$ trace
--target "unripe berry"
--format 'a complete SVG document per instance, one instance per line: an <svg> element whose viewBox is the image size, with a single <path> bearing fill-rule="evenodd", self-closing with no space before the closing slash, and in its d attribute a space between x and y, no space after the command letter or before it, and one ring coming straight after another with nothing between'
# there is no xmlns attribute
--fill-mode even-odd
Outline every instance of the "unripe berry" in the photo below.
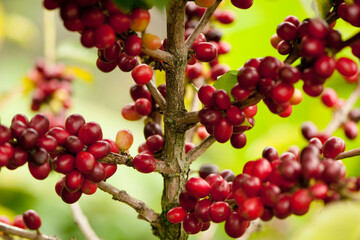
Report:
<svg viewBox="0 0 360 240"><path fill-rule="evenodd" d="M117 133L115 141L118 146L120 150L124 151L129 149L132 146L133 142L133 135L129 130L125 129L121 130L120 129Z"/></svg>

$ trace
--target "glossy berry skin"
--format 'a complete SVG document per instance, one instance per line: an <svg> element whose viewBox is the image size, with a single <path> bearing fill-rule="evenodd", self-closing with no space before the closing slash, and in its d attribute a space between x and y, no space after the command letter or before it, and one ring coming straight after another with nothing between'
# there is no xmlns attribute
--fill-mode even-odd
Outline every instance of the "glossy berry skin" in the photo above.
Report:
<svg viewBox="0 0 360 240"><path fill-rule="evenodd" d="M82 185L84 177L83 176L80 172L76 170L73 170L67 174L65 178L65 186L70 192L74 192L80 189Z"/></svg>
<svg viewBox="0 0 360 240"><path fill-rule="evenodd" d="M64 154L60 155L53 160L51 164L52 164L52 168L57 172L61 173L66 174L73 170L74 168L75 157L73 155L69 154Z"/></svg>
<svg viewBox="0 0 360 240"><path fill-rule="evenodd" d="M338 59L336 63L336 68L339 72L341 74L344 76L349 77L355 75L358 71L358 67L356 63L352 60L348 58L342 57Z"/></svg>
<svg viewBox="0 0 360 240"><path fill-rule="evenodd" d="M95 31L95 44L99 49L103 49L111 46L115 43L116 37L115 33L112 27L109 25L104 24L104 25L99 26Z"/></svg>
<svg viewBox="0 0 360 240"><path fill-rule="evenodd" d="M215 88L211 85L204 85L199 89L198 94L198 96L201 102L206 106L212 106L214 104L212 100L213 93L215 92L216 88Z"/></svg>
<svg viewBox="0 0 360 240"><path fill-rule="evenodd" d="M273 208L274 210L274 214L277 218L281 219L285 219L287 217L291 215L291 197L290 197L287 195L280 195L278 199Z"/></svg>
<svg viewBox="0 0 360 240"><path fill-rule="evenodd" d="M85 146L84 144L77 136L71 135L66 140L64 145L68 151L75 154L83 150Z"/></svg>
<svg viewBox="0 0 360 240"><path fill-rule="evenodd" d="M131 22L130 29L134 31L140 32L144 31L147 27L149 23L150 19L150 14L148 10L140 8L135 8L130 15Z"/></svg>
<svg viewBox="0 0 360 240"><path fill-rule="evenodd" d="M180 223L184 220L186 216L186 212L183 208L179 207L175 207L175 208L170 209L167 214L167 219L172 223L177 224L175 223Z"/></svg>
<svg viewBox="0 0 360 240"><path fill-rule="evenodd" d="M91 153L87 152L79 152L76 156L75 161L75 165L78 170L82 173L84 174L88 174L91 173L94 167L95 163L95 159L93 155Z"/></svg>
<svg viewBox="0 0 360 240"><path fill-rule="evenodd" d="M325 199L327 195L328 191L329 190L327 185L321 182L317 182L319 183L316 183L312 186L311 186L309 190L310 190L312 196L316 199Z"/></svg>
<svg viewBox="0 0 360 240"><path fill-rule="evenodd" d="M110 154L111 148L109 143L105 141L97 141L89 147L87 151L93 155L96 160L98 160L105 157L109 154Z"/></svg>
<svg viewBox="0 0 360 240"><path fill-rule="evenodd" d="M222 115L221 111L214 108L203 108L199 113L200 122L204 125L207 126L213 126L219 123L221 119Z"/></svg>
<svg viewBox="0 0 360 240"><path fill-rule="evenodd" d="M293 214L298 215L303 215L308 212L312 198L310 192L306 189L300 189L294 193L291 198L291 207Z"/></svg>
<svg viewBox="0 0 360 240"><path fill-rule="evenodd" d="M148 99L144 98L140 98L135 101L135 108L136 112L143 116L146 116L150 114L152 110L152 105L150 101Z"/></svg>
<svg viewBox="0 0 360 240"><path fill-rule="evenodd" d="M270 163L267 159L261 158L257 160L256 160L253 165L252 168L252 176L258 177L260 180L264 182L269 176L272 170L271 164Z"/></svg>
<svg viewBox="0 0 360 240"><path fill-rule="evenodd" d="M82 192L81 190L74 192L70 192L65 188L64 188L61 193L61 197L64 202L68 204L72 204L78 201L80 198L82 194Z"/></svg>
<svg viewBox="0 0 360 240"><path fill-rule="evenodd" d="M225 143L226 142L231 138L233 130L233 126L225 119L223 118L215 125L214 130L214 136L217 141L221 143Z"/></svg>
<svg viewBox="0 0 360 240"><path fill-rule="evenodd" d="M246 200L245 200L238 210L242 217L247 220L254 220L262 215L264 209L263 205L259 199L257 198L250 198Z"/></svg>
<svg viewBox="0 0 360 240"><path fill-rule="evenodd" d="M241 215L237 212L233 211L235 212L231 212L225 223L225 231L230 237L234 238L238 238L242 236L245 232L247 228L249 222L243 219Z"/></svg>
<svg viewBox="0 0 360 240"><path fill-rule="evenodd" d="M259 194L261 202L266 206L273 207L275 204L279 195L280 195L281 191L281 190L278 186L274 184L268 183L269 184L264 184L260 189L260 194Z"/></svg>
<svg viewBox="0 0 360 240"><path fill-rule="evenodd" d="M322 151L325 157L328 158L334 158L339 154L345 150L345 142L341 138L335 137L331 137L324 143Z"/></svg>
<svg viewBox="0 0 360 240"><path fill-rule="evenodd" d="M126 150L127 150L132 146L133 142L133 135L129 130L125 129L121 130L120 130L117 132L116 139L115 141L119 149L123 151ZM118 150L117 149L117 154L118 152Z"/></svg>
<svg viewBox="0 0 360 240"><path fill-rule="evenodd" d="M84 180L81 187L81 192L87 195L91 195L95 193L97 189L97 184L89 180L85 179Z"/></svg>
<svg viewBox="0 0 360 240"><path fill-rule="evenodd" d="M284 103L290 100L294 92L294 88L292 85L280 82L279 84L278 84L272 89L271 94L271 98L276 102L282 104L280 103Z"/></svg>
<svg viewBox="0 0 360 240"><path fill-rule="evenodd" d="M195 234L199 232L200 232L201 229L203 224L195 217L194 213L189 213L185 218L183 222L183 227L185 231L186 232L190 234Z"/></svg>
<svg viewBox="0 0 360 240"><path fill-rule="evenodd" d="M127 55L132 57L137 56L141 53L142 47L142 42L141 38L140 38L136 35L131 35L125 40L124 45L124 50Z"/></svg>
<svg viewBox="0 0 360 240"><path fill-rule="evenodd" d="M208 195L209 195L211 187L210 186L208 182L207 182L203 179L199 177L192 177L186 182L185 187L186 191L192 195L198 198L202 198L207 196Z"/></svg>
<svg viewBox="0 0 360 240"><path fill-rule="evenodd" d="M239 149L244 147L246 145L247 139L245 134L243 133L239 133L241 134L232 134L230 141L232 146L235 148Z"/></svg>
<svg viewBox="0 0 360 240"><path fill-rule="evenodd" d="M138 60L137 57L132 56L128 56L125 52L123 53L121 53L118 59L118 67L119 67L121 71L125 72L129 72L138 64Z"/></svg>
<svg viewBox="0 0 360 240"><path fill-rule="evenodd" d="M153 76L153 72L151 68L146 64L139 64L141 65L137 65L132 71L131 74L134 81L138 84L142 85L147 83L151 80Z"/></svg>
<svg viewBox="0 0 360 240"><path fill-rule="evenodd" d="M267 78L276 79L278 75L278 70L281 65L281 61L276 58L271 56L267 56L269 57L266 57L261 61L259 66L259 70L258 70L262 78Z"/></svg>
<svg viewBox="0 0 360 240"><path fill-rule="evenodd" d="M220 89L215 91L212 96L213 101L217 107L221 109L221 110L225 110L229 108L231 105L231 100L229 96L225 90Z"/></svg>
<svg viewBox="0 0 360 240"><path fill-rule="evenodd" d="M0 145L2 145L8 141L10 140L11 136L11 134L10 129L3 125L0 125Z"/></svg>
<svg viewBox="0 0 360 240"><path fill-rule="evenodd" d="M326 88L323 93L321 97L322 102L328 107L334 107L336 104L338 100L338 98L337 94L335 90L331 88Z"/></svg>
<svg viewBox="0 0 360 240"><path fill-rule="evenodd" d="M48 152L52 152L56 150L56 148L58 145L57 141L53 136L49 135L45 135L39 138L37 145L39 146L39 147L44 149Z"/></svg>
<svg viewBox="0 0 360 240"><path fill-rule="evenodd" d="M334 59L333 58L326 55L323 55L317 59L314 65L314 69L315 71L320 77L325 78L329 78L333 73L335 69L336 65L336 63Z"/></svg>
<svg viewBox="0 0 360 240"><path fill-rule="evenodd" d="M218 53L218 51L216 47L211 43L205 42L201 42L194 47L195 53L195 57L200 61L205 62L209 62L213 60L217 57Z"/></svg>
<svg viewBox="0 0 360 240"><path fill-rule="evenodd" d="M26 227L32 230L36 230L40 228L41 224L41 220L40 217L36 211L32 210L27 210L27 211L23 213L23 220Z"/></svg>
<svg viewBox="0 0 360 240"><path fill-rule="evenodd" d="M223 181L217 181L213 184L211 185L210 194L213 201L221 201L225 200L228 196L230 192L230 186L226 180L221 180Z"/></svg>
<svg viewBox="0 0 360 240"><path fill-rule="evenodd" d="M53 128L52 128L48 131L47 135L53 136L56 140L59 146L62 146L66 141L66 140L70 135L67 131L60 127L55 127Z"/></svg>
<svg viewBox="0 0 360 240"><path fill-rule="evenodd" d="M32 128L36 130L40 136L45 134L49 129L50 123L48 119L44 114L40 113L38 114L36 114L30 121L28 127Z"/></svg>
<svg viewBox="0 0 360 240"><path fill-rule="evenodd" d="M232 5L233 5L238 8L243 9L247 9L251 7L253 3L253 0L231 0Z"/></svg>
<svg viewBox="0 0 360 240"><path fill-rule="evenodd" d="M185 191L182 191L179 196L179 201L180 205L183 209L187 211L193 211L199 199L196 197Z"/></svg>
<svg viewBox="0 0 360 240"><path fill-rule="evenodd" d="M37 131L31 128L29 128L25 130L20 137L19 141L21 145L21 146L24 150L28 150L33 149L36 145L39 138L39 135Z"/></svg>
<svg viewBox="0 0 360 240"><path fill-rule="evenodd" d="M153 153L155 153L161 151L164 145L164 140L162 136L157 134L151 136L146 139L146 143L149 150Z"/></svg>
<svg viewBox="0 0 360 240"><path fill-rule="evenodd" d="M237 78L239 85L240 88L243 89L248 90L255 89L260 79L260 76L256 68L250 67L244 67L240 69L238 73Z"/></svg>
<svg viewBox="0 0 360 240"><path fill-rule="evenodd" d="M65 124L65 129L72 135L77 135L78 132L81 127L85 124L85 120L82 115L78 114L72 114L66 119Z"/></svg>
<svg viewBox="0 0 360 240"><path fill-rule="evenodd" d="M212 204L209 209L209 216L212 222L219 223L225 221L230 214L231 212L230 208L228 203L223 201L219 201Z"/></svg>
<svg viewBox="0 0 360 240"><path fill-rule="evenodd" d="M344 126L344 130L345 134L347 137L347 138L352 139L356 139L356 138L358 135L359 130L357 124L353 121L347 121Z"/></svg>
<svg viewBox="0 0 360 240"><path fill-rule="evenodd" d="M120 12L116 14L112 14L109 19L109 24L113 29L115 32L120 34L121 33L126 32L129 30L130 26L130 21L131 21L129 16Z"/></svg>
<svg viewBox="0 0 360 240"><path fill-rule="evenodd" d="M85 124L79 129L78 136L79 138L84 144L89 145L90 145L103 138L101 127L97 123L93 122L89 122Z"/></svg>
<svg viewBox="0 0 360 240"><path fill-rule="evenodd" d="M200 200L196 205L194 211L195 217L201 221L202 222L208 222L210 221L209 214L209 210L210 206L214 203L209 199L205 199L207 198Z"/></svg>
<svg viewBox="0 0 360 240"><path fill-rule="evenodd" d="M283 39L287 41L289 41L294 40L297 36L297 29L295 25L289 22L281 22L277 27L276 31L278 36Z"/></svg>
<svg viewBox="0 0 360 240"><path fill-rule="evenodd" d="M149 173L153 172L156 168L156 161L152 155L146 154L140 154L136 156L135 155L133 162L133 164L136 170L143 173Z"/></svg>

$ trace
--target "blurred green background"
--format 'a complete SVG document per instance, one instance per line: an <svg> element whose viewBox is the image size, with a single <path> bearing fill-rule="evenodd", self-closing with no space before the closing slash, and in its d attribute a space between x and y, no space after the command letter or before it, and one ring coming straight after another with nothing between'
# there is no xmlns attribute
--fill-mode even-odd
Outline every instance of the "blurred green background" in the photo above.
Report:
<svg viewBox="0 0 360 240"><path fill-rule="evenodd" d="M121 109L124 104L132 101L128 89L133 83L129 74L117 70L108 74L102 73L95 68L96 54L95 49L87 50L79 44L79 34L65 31L56 11L57 39L56 55L58 61L72 66L76 66L91 72L95 80L90 83L80 80L74 82L74 107L70 110L81 114L89 121L96 121L103 127L104 137L114 139L117 130L124 128L130 129L135 137L134 147L129 151L136 154L137 146L145 140L142 133L143 121L131 122L125 121L121 115ZM44 56L43 21L42 0L28 0L24 1L0 0L0 115L2 124L9 125L13 114L23 113L30 117L34 113L30 111L30 95L23 95L18 91L26 72L34 66L35 59ZM331 118L331 111L323 106L318 98L305 97L300 106L295 106L293 114L289 118L284 119L270 113L264 104L260 103L255 127L246 134L248 141L247 146L240 150L233 149L229 143L223 144L216 143L192 166L195 170L205 163L215 163L222 169L232 169L236 174L240 173L246 161L260 158L263 148L270 145L276 147L280 154L293 144L302 147L306 144L300 133L301 122L312 120L320 129L324 129ZM223 7L233 9L237 16L236 23L223 27L224 39L232 44L232 52L220 58L234 69L238 69L247 59L272 55L284 59L270 46L270 37L275 33L277 25L288 15L294 15L301 19L315 16L310 0L255 0L253 7L246 11L232 8L228 0ZM55 193L54 186L60 175L53 173L45 181L38 181L31 177L26 166L11 172L5 168L0 171L0 215L5 214L12 218L30 208L38 211L43 221L42 231L47 234L55 234L63 239L84 238L74 224L69 208ZM251 239L359 239L359 229L355 226L360 220L360 205L353 203L334 204L324 210L320 203L314 203L310 213L304 217L291 217L286 220L275 220L265 225L264 230L252 235ZM134 211L123 204L113 201L110 196L99 191L92 196L82 196L80 203L98 235L103 239L155 239L148 224L137 219ZM160 211L160 200L162 189L162 178L157 174L141 174L120 165L116 174L108 182L144 201L157 211ZM354 86L347 83L336 73L326 85L336 88L340 97L347 98ZM153 13L149 31L161 37L165 36L165 17L158 11ZM230 239L224 234L223 224L215 225L208 232L189 237L192 239ZM356 157L344 161L350 176L360 175L360 158ZM343 33L344 39L353 34L354 30L342 21L338 21L336 28ZM359 140L347 141L347 150L358 147ZM339 130L334 135L345 137L343 131ZM351 52L346 48L340 55L346 55ZM297 87L301 89L300 83Z"/></svg>

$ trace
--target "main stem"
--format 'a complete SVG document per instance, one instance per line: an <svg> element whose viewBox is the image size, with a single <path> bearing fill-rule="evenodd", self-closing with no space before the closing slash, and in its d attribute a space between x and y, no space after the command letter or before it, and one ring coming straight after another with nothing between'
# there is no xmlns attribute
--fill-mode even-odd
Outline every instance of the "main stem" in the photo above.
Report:
<svg viewBox="0 0 360 240"><path fill-rule="evenodd" d="M178 205L178 196L184 187L189 169L189 164L185 162L185 153L184 149L185 141L185 130L176 125L176 119L183 116L186 111L184 103L184 87L185 69L187 62L187 50L184 42L185 24L185 7L186 1L182 0L174 0L170 2L167 11L167 49L173 56L173 65L168 68L166 72L166 84L167 88L166 101L166 106L164 114L164 122L165 144L163 152L162 160L167 163L174 173L170 175L164 175L164 186L162 198L162 212L160 222L161 226L158 230L158 235L160 239L187 239L187 235L182 229L180 224L171 224L166 217L167 212L173 207Z"/></svg>

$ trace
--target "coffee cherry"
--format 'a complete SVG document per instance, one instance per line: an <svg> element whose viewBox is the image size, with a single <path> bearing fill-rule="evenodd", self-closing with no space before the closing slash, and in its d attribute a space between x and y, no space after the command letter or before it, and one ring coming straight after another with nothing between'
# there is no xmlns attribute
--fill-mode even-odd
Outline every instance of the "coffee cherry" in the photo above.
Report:
<svg viewBox="0 0 360 240"><path fill-rule="evenodd" d="M75 161L75 165L78 170L82 173L87 174L91 173L94 167L95 162L95 158L94 157L91 153L87 152L79 152L76 156Z"/></svg>
<svg viewBox="0 0 360 240"><path fill-rule="evenodd" d="M74 168L75 157L73 155L69 154L61 154L52 161L52 168L57 172L61 173L66 174L73 170Z"/></svg>
<svg viewBox="0 0 360 240"><path fill-rule="evenodd" d="M195 0L196 5L198 5L198 6L207 8L212 6L215 2L215 0Z"/></svg>
<svg viewBox="0 0 360 240"><path fill-rule="evenodd" d="M116 37L115 33L113 29L110 25L105 24L96 28L94 36L95 36L95 44L97 48L102 49L112 46L115 43Z"/></svg>
<svg viewBox="0 0 360 240"><path fill-rule="evenodd" d="M295 25L290 22L281 22L277 27L276 31L278 36L283 39L287 41L289 41L294 40L297 36L297 29Z"/></svg>
<svg viewBox="0 0 360 240"><path fill-rule="evenodd" d="M346 136L350 139L355 139L358 135L359 130L357 124L355 122L351 121L347 121L344 126L344 131Z"/></svg>
<svg viewBox="0 0 360 240"><path fill-rule="evenodd" d="M144 98L140 98L135 101L135 108L136 112L143 116L146 116L150 114L152 110L152 105L150 101L148 99Z"/></svg>
<svg viewBox="0 0 360 240"><path fill-rule="evenodd" d="M82 151L83 150L85 146L84 143L76 136L72 135L67 138L65 143L64 145L68 151L75 154Z"/></svg>
<svg viewBox="0 0 360 240"><path fill-rule="evenodd" d="M116 62L105 62L100 59L97 59L96 65L99 70L105 73L111 72L112 71L116 68L117 64Z"/></svg>
<svg viewBox="0 0 360 240"><path fill-rule="evenodd" d="M65 127L68 132L72 135L77 135L78 132L82 125L83 126L85 123L85 119L79 114L72 114L66 119L65 123Z"/></svg>
<svg viewBox="0 0 360 240"><path fill-rule="evenodd" d="M208 175L213 174L219 174L219 167L217 165L213 164L204 164L200 167L199 172L199 174L201 178L206 179Z"/></svg>
<svg viewBox="0 0 360 240"><path fill-rule="evenodd" d="M218 110L213 108L203 108L199 113L200 122L205 125L208 126L213 126L219 123L221 119L222 115L221 111Z"/></svg>
<svg viewBox="0 0 360 240"><path fill-rule="evenodd" d="M91 173L86 175L85 174L85 179L86 178L91 181L95 183L98 183L102 181L106 178L106 171L103 165L99 162L95 162L94 167Z"/></svg>
<svg viewBox="0 0 360 240"><path fill-rule="evenodd" d="M225 110L229 108L231 104L231 101L229 96L225 90L220 89L215 91L212 96L213 101L217 107L221 109L221 110Z"/></svg>
<svg viewBox="0 0 360 240"><path fill-rule="evenodd" d="M252 176L251 177L242 183L242 187L244 191L248 197L256 197L258 194L260 190L261 186L261 181L258 177Z"/></svg>
<svg viewBox="0 0 360 240"><path fill-rule="evenodd" d="M25 151L19 147L15 147L14 150L13 158L11 159L11 163L14 165L19 167L20 166L24 165L28 160L28 153L29 152ZM8 156L5 156L5 153L4 156L8 158ZM5 166L7 163L3 165ZM6 161L8 161L7 159Z"/></svg>
<svg viewBox="0 0 360 240"><path fill-rule="evenodd" d="M120 34L128 31L130 27L131 21L130 17L127 15L120 12L119 13L110 15L109 20L109 24L113 29L116 33Z"/></svg>
<svg viewBox="0 0 360 240"><path fill-rule="evenodd" d="M266 206L273 207L275 204L280 193L281 193L281 189L276 185L270 183L263 185L260 189L260 194L259 194L261 202Z"/></svg>
<svg viewBox="0 0 360 240"><path fill-rule="evenodd" d="M153 72L151 68L146 64L140 64L133 69L131 74L132 76L132 77L137 84L145 84L149 82L152 78L153 76Z"/></svg>
<svg viewBox="0 0 360 240"><path fill-rule="evenodd" d="M159 135L163 135L161 126L157 123L154 121L150 121L152 122L149 122L145 125L144 130L144 134L145 138L147 138L152 135L159 134Z"/></svg>
<svg viewBox="0 0 360 240"><path fill-rule="evenodd" d="M329 78L333 73L335 69L336 63L334 59L333 58L326 55L323 55L317 59L314 65L314 69L315 71L320 77L325 78Z"/></svg>
<svg viewBox="0 0 360 240"><path fill-rule="evenodd" d="M221 143L225 143L226 142L230 139L232 135L233 127L227 120L223 118L215 125L214 130L214 136L217 141Z"/></svg>
<svg viewBox="0 0 360 240"><path fill-rule="evenodd" d="M198 198L185 191L182 191L179 196L179 201L180 205L183 209L187 211L193 211L198 201Z"/></svg>
<svg viewBox="0 0 360 240"><path fill-rule="evenodd" d="M324 143L322 151L324 155L324 157L329 158L335 158L337 155L345 150L345 142L341 138L335 137L331 137Z"/></svg>
<svg viewBox="0 0 360 240"><path fill-rule="evenodd" d="M202 64L198 62L193 65L187 65L185 71L186 76L191 80L198 78L201 76L202 76Z"/></svg>
<svg viewBox="0 0 360 240"><path fill-rule="evenodd" d="M322 102L328 107L334 107L338 101L338 97L336 91L334 89L330 88L326 88L323 93L321 97Z"/></svg>
<svg viewBox="0 0 360 240"><path fill-rule="evenodd" d="M271 164L270 163L267 159L263 158L260 158L254 162L252 169L252 175L259 178L260 180L264 182L269 176L272 170Z"/></svg>
<svg viewBox="0 0 360 240"><path fill-rule="evenodd" d="M348 58L342 57L343 58L339 58L336 63L336 68L339 72L340 73L344 76L349 77L355 75L358 71L358 67L356 63L352 60Z"/></svg>
<svg viewBox="0 0 360 240"><path fill-rule="evenodd" d="M234 178L235 180L235 175L233 171L229 169L227 169L223 170L220 174L223 178L225 180L228 182L233 182Z"/></svg>
<svg viewBox="0 0 360 240"><path fill-rule="evenodd" d="M211 68L211 77L213 80L217 80L219 76L220 77L221 76L230 70L230 67L229 66L225 64L219 64L221 63L217 64Z"/></svg>
<svg viewBox="0 0 360 240"><path fill-rule="evenodd" d="M28 164L28 167L31 174L34 178L38 180L42 180L48 177L49 173L50 173L51 169L49 162L46 161L45 163L39 166L36 166L31 163Z"/></svg>
<svg viewBox="0 0 360 240"><path fill-rule="evenodd" d="M124 45L124 50L127 55L130 56L134 57L139 55L141 53L142 47L142 42L141 38L140 38L135 34L133 35L131 35L125 40Z"/></svg>
<svg viewBox="0 0 360 240"><path fill-rule="evenodd" d="M299 189L292 195L291 200L291 208L292 212L296 215L303 215L308 212L312 198L310 192L306 189Z"/></svg>
<svg viewBox="0 0 360 240"><path fill-rule="evenodd" d="M98 123L93 122L89 122L85 124L79 129L78 136L79 138L84 144L89 145L90 145L101 139L102 139L102 132L101 128Z"/></svg>
<svg viewBox="0 0 360 240"><path fill-rule="evenodd" d="M108 142L104 141L97 141L89 147L87 151L93 155L96 160L98 160L105 157L109 154L111 150L110 145Z"/></svg>
<svg viewBox="0 0 360 240"><path fill-rule="evenodd" d="M247 139L245 134L243 133L239 133L241 134L232 134L230 141L231 141L231 145L235 148L239 148L238 149L242 148L246 145Z"/></svg>
<svg viewBox="0 0 360 240"><path fill-rule="evenodd" d="M251 7L253 3L253 0L231 0L232 5L233 5L238 8L243 9L247 9Z"/></svg>
<svg viewBox="0 0 360 240"><path fill-rule="evenodd" d="M11 132L11 134L14 138L19 139L23 132L27 129L27 124L26 126L23 122L16 120L18 121L13 121L10 128ZM4 142L8 142L3 140L9 137L5 136L8 134L6 129L5 126L3 127L0 128L4 128L0 134L3 134L2 141ZM10 137L9 138L10 140Z"/></svg>
<svg viewBox="0 0 360 240"><path fill-rule="evenodd" d="M135 109L135 104L133 103L128 103L130 104L126 104L122 109L122 113L121 111L123 117L127 120L131 121L135 121L140 119L144 116L139 115Z"/></svg>
<svg viewBox="0 0 360 240"><path fill-rule="evenodd" d="M70 192L65 188L64 188L61 193L61 197L64 202L68 204L72 204L78 201L80 198L82 194L82 192L81 190L74 192Z"/></svg>
<svg viewBox="0 0 360 240"><path fill-rule="evenodd" d="M93 182L86 179L84 179L81 187L81 192L88 195L91 195L95 193L97 189L97 184Z"/></svg>
<svg viewBox="0 0 360 240"><path fill-rule="evenodd" d="M244 123L245 119L244 113L237 107L233 105L230 106L230 107L226 109L226 118L229 123L235 126L236 126L240 125Z"/></svg>
<svg viewBox="0 0 360 240"><path fill-rule="evenodd" d="M156 168L156 161L152 155L146 154L138 154L138 155L134 157L133 164L136 170L143 173L149 173L153 172Z"/></svg>
<svg viewBox="0 0 360 240"><path fill-rule="evenodd" d="M278 153L276 149L273 147L269 146L265 148L264 149L262 153L262 157L265 158L271 162L278 159Z"/></svg>
<svg viewBox="0 0 360 240"><path fill-rule="evenodd" d="M328 24L322 19L320 18L310 19L308 26L307 24L307 32L310 37L317 39L321 39L325 38L328 32L328 28L329 28Z"/></svg>
<svg viewBox="0 0 360 240"><path fill-rule="evenodd" d="M150 14L148 10L140 8L135 8L130 15L131 22L130 29L134 31L140 32L144 31L147 27L149 23L150 19Z"/></svg>
<svg viewBox="0 0 360 240"><path fill-rule="evenodd" d="M209 214L210 220L216 223L219 223L224 221L227 219L231 212L230 208L228 203L223 201L219 201L214 203L209 207Z"/></svg>
<svg viewBox="0 0 360 240"><path fill-rule="evenodd" d="M300 55L304 57L315 58L313 57L318 57L323 54L324 54L325 48L324 43L321 41L317 39L313 39L309 37L303 37L300 46Z"/></svg>
<svg viewBox="0 0 360 240"><path fill-rule="evenodd" d="M260 63L259 68L259 72L262 78L267 78L276 79L278 75L278 69L280 68L281 64L280 60L277 59L277 58L270 56L263 58L262 61Z"/></svg>
<svg viewBox="0 0 360 240"><path fill-rule="evenodd" d="M116 143L120 150L125 151L123 150L127 150L132 146L133 142L133 137L132 133L128 130L126 129L122 129L124 130L119 130L116 136Z"/></svg>
<svg viewBox="0 0 360 240"><path fill-rule="evenodd" d="M36 130L40 136L45 134L49 129L50 124L48 119L45 115L40 113L41 114L36 114L31 120L29 123L28 127Z"/></svg>
<svg viewBox="0 0 360 240"><path fill-rule="evenodd" d="M282 81L286 83L293 84L297 82L301 78L301 74L298 68L290 66L291 65L285 65L279 69L279 77Z"/></svg>
<svg viewBox="0 0 360 240"><path fill-rule="evenodd" d="M45 149L41 148L37 148L39 149L35 149L31 151L30 150L29 158L29 162L36 166L40 166L47 162L49 157L48 158L48 153Z"/></svg>
<svg viewBox="0 0 360 240"><path fill-rule="evenodd" d="M273 48L277 49L277 47L282 40L277 34L275 34L270 38L270 42Z"/></svg>
<svg viewBox="0 0 360 240"><path fill-rule="evenodd" d="M66 141L66 139L71 135L64 129L59 127L55 127L51 129L50 129L47 135L53 136L56 140L59 146L63 146Z"/></svg>
<svg viewBox="0 0 360 240"><path fill-rule="evenodd" d="M148 147L149 150L153 153L155 153L161 151L164 145L164 140L162 136L157 134L151 136L146 139L146 143Z"/></svg>
<svg viewBox="0 0 360 240"><path fill-rule="evenodd" d="M197 177L192 177L186 182L185 187L187 192L194 196L199 198L206 197L210 192L210 186L204 179Z"/></svg>
<svg viewBox="0 0 360 240"><path fill-rule="evenodd" d="M80 189L82 185L84 177L83 176L80 172L76 170L73 170L67 174L65 178L65 186L69 192L74 192Z"/></svg>
<svg viewBox="0 0 360 240"><path fill-rule="evenodd" d="M247 220L254 220L262 215L264 208L262 204L258 198L250 198L246 200L245 200L243 204L239 207L239 210L238 210L242 217Z"/></svg>
<svg viewBox="0 0 360 240"><path fill-rule="evenodd" d="M175 207L175 208L170 209L167 214L167 219L172 223L177 224L175 223L180 223L184 220L186 216L186 212L183 208L179 207Z"/></svg>
<svg viewBox="0 0 360 240"><path fill-rule="evenodd" d="M281 82L275 86L272 90L271 93L271 97L275 102L280 103L284 103L290 100L294 92L294 88L292 85Z"/></svg>
<svg viewBox="0 0 360 240"><path fill-rule="evenodd" d="M328 192L328 186L325 184L321 182L317 182L319 183L316 183L312 186L311 186L309 190L310 190L312 196L317 199L323 199L323 201L326 197Z"/></svg>
<svg viewBox="0 0 360 240"><path fill-rule="evenodd" d="M25 130L20 137L19 141L21 145L21 146L24 150L28 150L33 149L36 145L38 141L39 137L39 135L37 131L32 128L29 128Z"/></svg>
<svg viewBox="0 0 360 240"><path fill-rule="evenodd" d="M205 199L207 198L203 199L198 202L197 203L194 209L194 213L196 218L202 222L209 222L210 220L209 214L209 210L210 206L214 203L209 199Z"/></svg>
<svg viewBox="0 0 360 240"><path fill-rule="evenodd" d="M290 196L283 194L285 195L280 195L276 203L273 208L275 216L280 219L284 219L289 216L291 215L291 210L292 210L291 206L291 202L292 198Z"/></svg>
<svg viewBox="0 0 360 240"><path fill-rule="evenodd" d="M279 165L279 169L282 176L285 180L290 181L297 181L301 174L301 166L299 162L294 159L281 159L282 161Z"/></svg>
<svg viewBox="0 0 360 240"><path fill-rule="evenodd" d="M302 134L305 138L305 139L309 140L314 137L318 134L318 130L317 126L313 123L309 121L302 123L301 130Z"/></svg>
<svg viewBox="0 0 360 240"><path fill-rule="evenodd" d="M107 179L111 177L116 171L117 170L117 166L116 164L112 164L102 163L102 164L105 169L105 179Z"/></svg>
<svg viewBox="0 0 360 240"><path fill-rule="evenodd" d="M230 192L230 186L226 180L221 180L223 181L216 181L212 186L211 184L210 194L213 201L221 201L225 200L228 196Z"/></svg>
<svg viewBox="0 0 360 240"><path fill-rule="evenodd" d="M217 48L211 43L206 42L202 42L198 44L194 47L195 55L195 57L200 61L205 62L209 62L213 60L217 57L218 53Z"/></svg>
<svg viewBox="0 0 360 240"><path fill-rule="evenodd" d="M206 106L211 106L213 105L212 98L214 91L217 89L210 85L204 85L199 89L198 94L198 96L201 102Z"/></svg>
<svg viewBox="0 0 360 240"><path fill-rule="evenodd" d="M260 79L260 76L258 72L255 68L251 67L244 67L240 69L238 73L237 78L239 85L240 88L243 89L248 90L255 89Z"/></svg>
<svg viewBox="0 0 360 240"><path fill-rule="evenodd" d="M58 145L57 141L53 136L49 135L45 135L41 137L40 138L37 143L37 145L41 148L45 149L48 152L52 152L56 150L56 148Z"/></svg>
<svg viewBox="0 0 360 240"><path fill-rule="evenodd" d="M243 219L241 215L238 212L234 211L233 211L226 220L225 225L225 231L230 237L234 238L238 238L242 236L245 232L247 228L249 222Z"/></svg>
<svg viewBox="0 0 360 240"><path fill-rule="evenodd" d="M190 234L195 234L199 232L200 232L201 228L202 228L202 224L195 216L193 212L189 214L188 214L183 221L183 228L185 231L186 232Z"/></svg>
<svg viewBox="0 0 360 240"><path fill-rule="evenodd" d="M27 210L27 211L23 213L23 220L26 227L32 230L37 230L39 229L41 225L41 221L40 217L36 211L32 210Z"/></svg>
<svg viewBox="0 0 360 240"><path fill-rule="evenodd" d="M123 53L121 53L118 59L118 67L119 67L121 71L125 72L129 72L138 64L138 60L137 57L132 56L128 56L125 52Z"/></svg>

